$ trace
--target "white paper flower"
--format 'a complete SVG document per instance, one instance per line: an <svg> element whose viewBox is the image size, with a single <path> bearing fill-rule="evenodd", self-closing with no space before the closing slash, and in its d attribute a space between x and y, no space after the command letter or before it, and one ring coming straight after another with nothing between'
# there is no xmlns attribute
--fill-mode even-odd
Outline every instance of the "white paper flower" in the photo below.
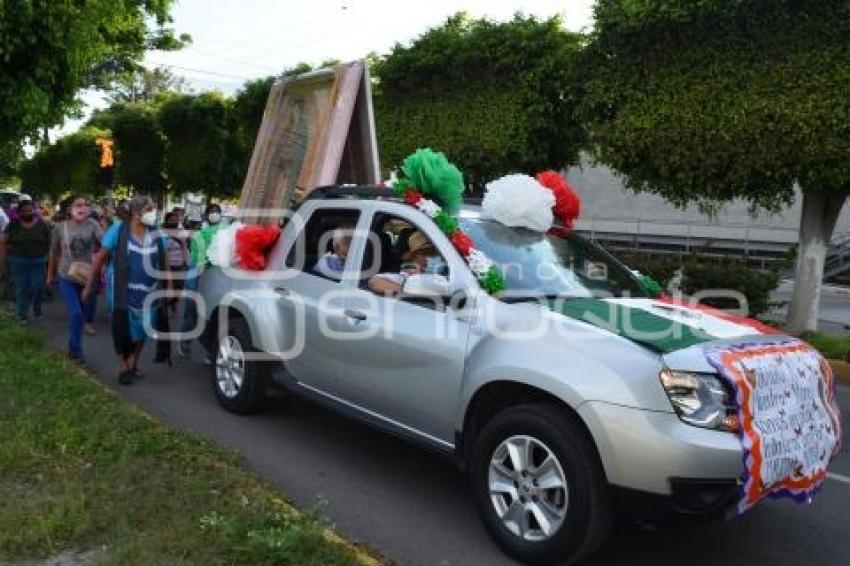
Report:
<svg viewBox="0 0 850 566"><path fill-rule="evenodd" d="M237 230L243 226L240 222L235 222L219 230L215 233L207 250L207 256L209 260L213 265L221 267L229 267L237 264L238 259L235 255L235 238Z"/></svg>
<svg viewBox="0 0 850 566"><path fill-rule="evenodd" d="M490 259L486 255L485 253L477 249L472 249L469 254L465 258L470 268L477 277L481 277L487 273L493 265Z"/></svg>
<svg viewBox="0 0 850 566"><path fill-rule="evenodd" d="M544 187L535 179L527 175L519 174L510 174L486 184L487 191L482 202L482 213L486 217L508 226L523 227L541 232L549 230L553 223L553 217L552 208L555 202L555 198L552 192Z"/></svg>
<svg viewBox="0 0 850 566"><path fill-rule="evenodd" d="M416 206L420 210L427 215L432 218L436 217L441 210L440 206L433 201L429 199L422 198L418 202Z"/></svg>

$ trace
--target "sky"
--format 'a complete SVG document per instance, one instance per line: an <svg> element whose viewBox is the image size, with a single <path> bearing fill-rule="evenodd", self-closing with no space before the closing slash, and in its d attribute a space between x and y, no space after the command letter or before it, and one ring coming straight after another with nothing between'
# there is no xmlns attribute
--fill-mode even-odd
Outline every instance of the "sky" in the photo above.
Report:
<svg viewBox="0 0 850 566"><path fill-rule="evenodd" d="M353 60L372 52L387 53L395 43L407 44L429 28L440 25L447 17L459 11L465 11L474 17L486 17L496 20L510 19L517 11L542 18L560 14L567 29L574 31L589 30L592 24L592 0L421 0L416 2L397 0L177 0L172 12L175 32L191 34L193 43L178 52L151 51L146 54L144 64L148 67L165 66L175 74L185 78L194 92L218 90L230 95L248 80L276 74L301 62L316 64L328 59ZM101 93L87 92L82 95L88 107L86 114L106 104ZM68 121L58 132L62 134L76 130L87 119Z"/></svg>

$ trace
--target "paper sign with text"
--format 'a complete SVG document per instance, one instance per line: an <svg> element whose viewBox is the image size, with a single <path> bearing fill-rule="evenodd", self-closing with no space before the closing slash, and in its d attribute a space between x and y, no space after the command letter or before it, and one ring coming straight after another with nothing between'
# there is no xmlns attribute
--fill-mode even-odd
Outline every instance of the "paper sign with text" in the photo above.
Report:
<svg viewBox="0 0 850 566"><path fill-rule="evenodd" d="M705 351L708 361L732 387L735 395L743 447L743 483L737 512L744 513L764 497L790 497L799 502L808 502L826 475L829 462L838 450L841 437L840 413L836 403L832 370L817 350L800 340L788 340L780 343L764 344L738 344L719 347L707 346Z"/></svg>

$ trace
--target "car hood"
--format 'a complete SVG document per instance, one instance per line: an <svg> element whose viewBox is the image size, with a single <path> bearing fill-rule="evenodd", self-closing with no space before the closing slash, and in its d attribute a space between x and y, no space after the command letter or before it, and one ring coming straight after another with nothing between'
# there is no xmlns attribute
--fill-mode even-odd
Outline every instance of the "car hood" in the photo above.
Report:
<svg viewBox="0 0 850 566"><path fill-rule="evenodd" d="M708 371L703 350L706 345L739 342L744 338L750 343L783 341L789 339L787 335L754 319L733 315L713 308L668 298L653 299L645 298L582 298L548 302L549 310L592 327L597 332L612 334L658 354L667 366L678 369L699 368Z"/></svg>
<svg viewBox="0 0 850 566"><path fill-rule="evenodd" d="M718 339L704 344L696 345L665 354L661 357L664 365L674 370L701 373L716 373L716 369L708 361L705 354L705 345L716 347L731 346L742 343L741 336L736 338ZM750 334L745 336L747 344L755 345L757 344L766 345L783 343L794 338L784 334L772 334L768 335Z"/></svg>
<svg viewBox="0 0 850 566"><path fill-rule="evenodd" d="M584 299L566 300L570 307L556 302L503 304L504 308L499 308L491 329L492 335L531 335L533 339L522 351L526 355L523 364L539 366L541 375L569 375L568 384L581 391L581 399L594 399L636 408L660 411L672 411L671 405L658 380L659 371L664 367L685 371L717 373L706 359L706 347L745 342L749 344L785 342L789 337L756 321L724 318L725 314L684 307L650 299ZM480 359L491 365L513 350L502 341L495 347L484 351ZM669 334L671 327L682 336L669 338L652 334L665 325ZM612 312L612 318L624 317L628 320L601 321L599 313ZM503 375L512 368L497 368ZM649 331L650 337L642 336L641 331ZM539 324L548 320L551 324Z"/></svg>

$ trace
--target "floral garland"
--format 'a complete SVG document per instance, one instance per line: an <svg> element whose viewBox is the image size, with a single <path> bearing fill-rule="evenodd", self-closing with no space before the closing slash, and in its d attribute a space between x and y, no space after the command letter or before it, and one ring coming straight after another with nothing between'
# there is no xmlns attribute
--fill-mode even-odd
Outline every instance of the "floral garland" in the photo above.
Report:
<svg viewBox="0 0 850 566"><path fill-rule="evenodd" d="M403 199L406 203L416 208L431 218L440 229L450 240L456 249L465 260L476 277L479 283L484 290L491 294L505 290L504 281L499 271L485 253L475 247L471 238L460 229L456 218L447 213L434 201L425 197L421 191L413 186L408 179L399 179L393 183L393 189L396 196Z"/></svg>

